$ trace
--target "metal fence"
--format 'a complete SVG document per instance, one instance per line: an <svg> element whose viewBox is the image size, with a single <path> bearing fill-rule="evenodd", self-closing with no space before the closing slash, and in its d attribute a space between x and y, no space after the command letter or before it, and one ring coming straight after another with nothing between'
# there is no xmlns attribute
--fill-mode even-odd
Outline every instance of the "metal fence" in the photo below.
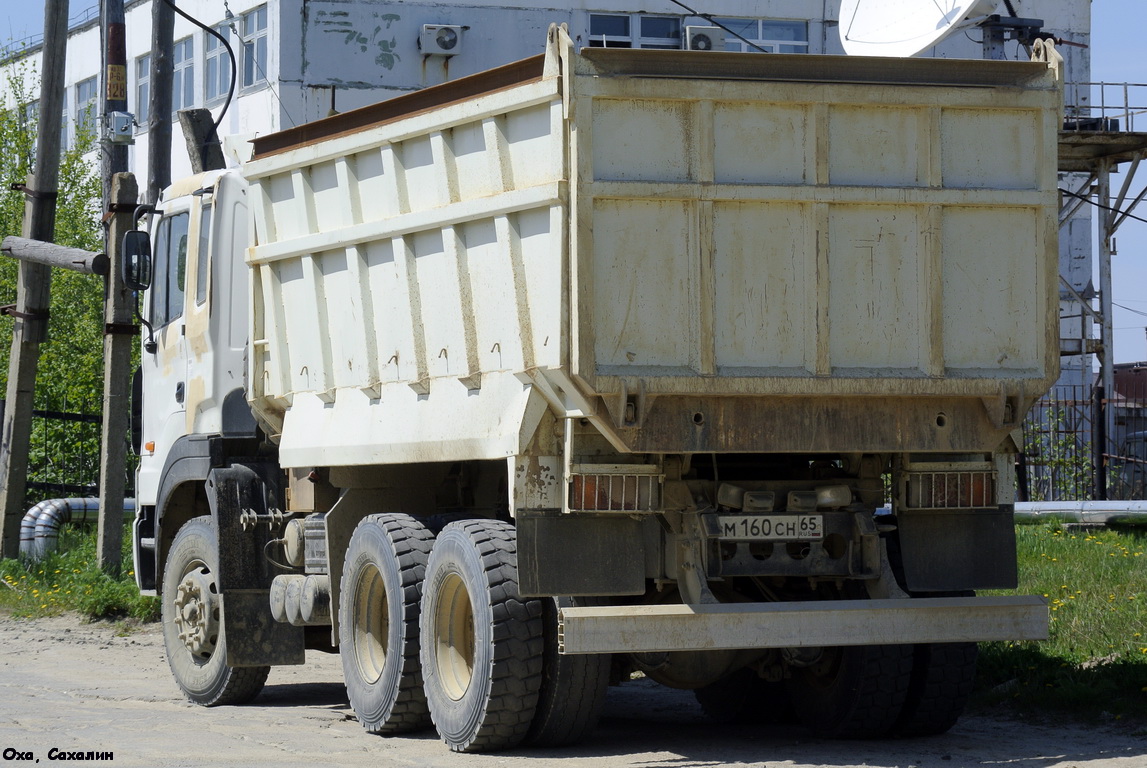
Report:
<svg viewBox="0 0 1147 768"><path fill-rule="evenodd" d="M29 507L46 499L65 497L86 497L98 495L101 451L100 443L102 418L90 408L78 409L86 412L74 412L70 409L65 411L34 410L30 437L25 506ZM126 495L134 496L134 456L129 453ZM2 423L5 401L0 398L0 423Z"/></svg>
<svg viewBox="0 0 1147 768"><path fill-rule="evenodd" d="M1018 462L1018 493L1020 501L1086 501L1147 499L1147 366L1130 366L1116 372L1115 392L1109 397L1100 387L1092 385L1058 386L1032 408L1023 424L1023 446Z"/></svg>

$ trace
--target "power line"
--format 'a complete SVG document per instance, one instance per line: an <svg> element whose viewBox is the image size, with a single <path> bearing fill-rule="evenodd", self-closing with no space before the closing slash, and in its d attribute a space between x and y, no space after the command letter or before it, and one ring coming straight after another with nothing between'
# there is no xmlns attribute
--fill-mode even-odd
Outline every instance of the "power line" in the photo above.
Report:
<svg viewBox="0 0 1147 768"><path fill-rule="evenodd" d="M1128 218L1147 223L1147 219L1134 215L1129 212L1093 201L1087 196L1081 195L1065 188L1059 188L1060 192L1083 201L1098 208L1116 213Z"/></svg>
<svg viewBox="0 0 1147 768"><path fill-rule="evenodd" d="M1113 305L1131 313L1142 316L1147 317L1147 312L1137 310L1115 302L1112 302Z"/></svg>

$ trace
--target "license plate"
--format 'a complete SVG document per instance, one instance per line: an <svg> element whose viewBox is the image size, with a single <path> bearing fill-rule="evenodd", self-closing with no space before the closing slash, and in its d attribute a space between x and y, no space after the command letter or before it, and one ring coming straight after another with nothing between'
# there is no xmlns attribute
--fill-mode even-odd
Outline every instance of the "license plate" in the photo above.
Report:
<svg viewBox="0 0 1147 768"><path fill-rule="evenodd" d="M823 517L819 515L720 515L718 519L718 536L723 539L740 540L790 541L819 540L823 538Z"/></svg>

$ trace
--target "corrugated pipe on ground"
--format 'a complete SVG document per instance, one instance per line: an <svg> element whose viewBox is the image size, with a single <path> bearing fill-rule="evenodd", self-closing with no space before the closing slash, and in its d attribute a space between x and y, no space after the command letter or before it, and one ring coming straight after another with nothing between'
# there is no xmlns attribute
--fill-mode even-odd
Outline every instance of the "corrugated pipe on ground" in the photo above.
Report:
<svg viewBox="0 0 1147 768"><path fill-rule="evenodd" d="M39 560L56 549L60 529L67 522L93 522L98 519L99 503L98 498L66 498L45 500L30 508L21 521L20 536L20 556L32 560ZM123 512L125 520L134 519L135 499L125 499Z"/></svg>

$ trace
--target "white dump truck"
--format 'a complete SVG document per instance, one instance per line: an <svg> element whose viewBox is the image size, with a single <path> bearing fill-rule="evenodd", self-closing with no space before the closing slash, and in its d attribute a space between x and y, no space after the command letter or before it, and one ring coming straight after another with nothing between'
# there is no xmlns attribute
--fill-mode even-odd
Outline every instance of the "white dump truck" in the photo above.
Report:
<svg viewBox="0 0 1147 768"><path fill-rule="evenodd" d="M793 712L819 735L846 737L941 733L957 720L973 683L977 641L1044 638L1047 606L1035 596L975 596L975 591L1016 588L1013 516L1015 431L1029 406L1058 376L1056 143L1062 106L1059 57L1039 43L1035 62L915 60L575 48L555 26L544 55L256 140L249 163L183 180L167 190L148 229L127 236L127 280L146 294L135 559L140 590L161 596L166 651L176 682L194 703L239 704L258 694L272 665L303 664L307 650L340 653L353 712L369 732L394 733L433 726L454 751L572 742L593 728L607 687L638 672L668 686L692 690L715 718Z"/></svg>

